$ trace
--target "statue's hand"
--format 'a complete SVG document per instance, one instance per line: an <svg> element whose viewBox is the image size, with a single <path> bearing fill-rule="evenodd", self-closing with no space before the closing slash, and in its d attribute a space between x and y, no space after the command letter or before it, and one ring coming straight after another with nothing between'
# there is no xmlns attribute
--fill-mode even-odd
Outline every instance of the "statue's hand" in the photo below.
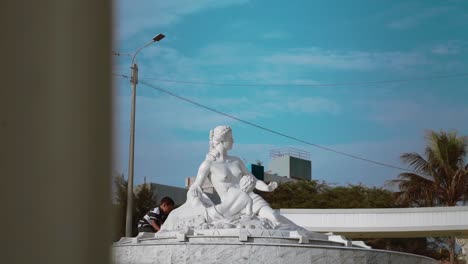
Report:
<svg viewBox="0 0 468 264"><path fill-rule="evenodd" d="M270 191L274 191L278 186L277 182L270 182L268 185L269 192Z"/></svg>
<svg viewBox="0 0 468 264"><path fill-rule="evenodd" d="M254 215L252 214L245 214L240 216L242 220L252 220Z"/></svg>
<svg viewBox="0 0 468 264"><path fill-rule="evenodd" d="M195 184L195 183L191 185L188 192L192 197L199 197L201 195L201 191L197 184Z"/></svg>

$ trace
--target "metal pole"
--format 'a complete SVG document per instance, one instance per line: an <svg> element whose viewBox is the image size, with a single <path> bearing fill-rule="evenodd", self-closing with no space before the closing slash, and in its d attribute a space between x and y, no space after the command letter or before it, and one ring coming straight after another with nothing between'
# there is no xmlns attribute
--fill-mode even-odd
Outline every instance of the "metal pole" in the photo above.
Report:
<svg viewBox="0 0 468 264"><path fill-rule="evenodd" d="M131 75L132 91L131 117L130 134L129 158L128 175L128 179L126 215L125 236L130 237L132 236L133 212L133 189L134 167L134 149L135 127L135 118L136 96L136 91L138 80L138 67L135 61L137 54L144 48L150 45L155 42L159 41L165 37L163 34L158 34L149 42L137 50L132 57Z"/></svg>
<svg viewBox="0 0 468 264"><path fill-rule="evenodd" d="M128 237L132 236L133 222L133 192L134 156L135 124L135 119L136 97L136 91L138 80L138 67L136 63L131 66L132 72L131 80L132 86L132 91L131 114L130 136L129 157L127 192L126 220L125 236Z"/></svg>

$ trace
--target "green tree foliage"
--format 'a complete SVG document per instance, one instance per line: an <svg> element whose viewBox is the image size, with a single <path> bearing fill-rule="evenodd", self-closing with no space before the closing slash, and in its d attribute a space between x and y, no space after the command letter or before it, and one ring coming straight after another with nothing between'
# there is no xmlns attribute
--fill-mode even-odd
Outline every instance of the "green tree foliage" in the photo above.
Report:
<svg viewBox="0 0 468 264"><path fill-rule="evenodd" d="M365 243L375 249L380 249L397 251L427 256L439 260L447 259L449 256L449 252L444 246L442 242L443 240L439 238L389 238L383 239L381 238L375 239L363 239Z"/></svg>
<svg viewBox="0 0 468 264"><path fill-rule="evenodd" d="M112 202L114 226L112 234L112 240L116 241L125 235L126 208L127 196L127 181L122 174L120 175L114 176L113 181L113 204ZM157 206L157 199L150 185L145 183L133 194L134 207L133 208L133 217L132 224L133 228L132 233L133 236L137 235L137 223L148 211Z"/></svg>
<svg viewBox="0 0 468 264"><path fill-rule="evenodd" d="M466 159L468 140L465 136L457 136L457 132L451 132L447 133L443 131L439 132L429 131L427 134L427 148L426 146L424 157L417 153L404 153L401 157L402 161L409 164L414 172L409 172L401 173L396 180L391 181L398 186L400 190L396 195L399 202L408 206L456 206L459 202L467 200L468 194L468 164L466 164ZM450 255L450 263L454 263L455 253L455 238L451 236L448 240Z"/></svg>
<svg viewBox="0 0 468 264"><path fill-rule="evenodd" d="M319 191L322 187L317 181L301 181L299 182L292 182L280 184L274 193L264 192L257 192L269 203L272 208L311 208L311 206L317 204L316 196Z"/></svg>
<svg viewBox="0 0 468 264"><path fill-rule="evenodd" d="M152 209L158 206L157 199L150 184L145 183L144 184L140 186L139 190L137 192L135 202L135 209L134 222L135 220L134 226L137 226L137 222L144 217L145 213L146 214Z"/></svg>
<svg viewBox="0 0 468 264"><path fill-rule="evenodd" d="M332 188L326 188L324 192L320 196L320 208L388 208L395 207L394 199L390 191L380 188L374 187L370 188L360 184L358 185L339 186Z"/></svg>
<svg viewBox="0 0 468 264"><path fill-rule="evenodd" d="M113 184L112 188L113 196L112 202L113 220L113 225L112 240L115 241L119 240L121 237L125 236L125 225L126 211L127 189L127 182L125 179L123 174L113 176Z"/></svg>
<svg viewBox="0 0 468 264"><path fill-rule="evenodd" d="M403 162L408 163L414 172L409 172L401 173L396 180L391 181L398 186L400 190L397 194L398 200L403 204L410 206L454 206L461 201L466 200L468 193L468 164L466 164L466 158L468 142L467 137L462 136L458 137L456 132L451 132L447 133L442 131L438 133L430 130L427 135L427 140L428 144L425 150L425 158L417 153L404 153L401 157Z"/></svg>
<svg viewBox="0 0 468 264"><path fill-rule="evenodd" d="M119 174L121 175L114 176L113 179L113 186L112 190L114 195L113 196L113 200L114 204L122 205L125 206L127 198L127 182L125 179L123 174Z"/></svg>
<svg viewBox="0 0 468 264"><path fill-rule="evenodd" d="M353 185L332 187L323 182L313 181L298 181L280 184L274 193L270 193L258 192L274 208L386 208L395 207L394 199L390 191L380 188L370 188L363 185Z"/></svg>

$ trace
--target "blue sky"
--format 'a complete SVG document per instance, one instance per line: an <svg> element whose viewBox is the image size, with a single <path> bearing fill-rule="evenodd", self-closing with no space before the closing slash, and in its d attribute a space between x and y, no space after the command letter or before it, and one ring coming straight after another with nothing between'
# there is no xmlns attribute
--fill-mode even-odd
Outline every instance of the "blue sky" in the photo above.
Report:
<svg viewBox="0 0 468 264"><path fill-rule="evenodd" d="M118 0L115 7L115 50L122 53L132 53L160 32L167 37L141 51L137 57L140 79L208 106L279 132L336 150L403 167L398 157L404 152L423 152L425 130L456 130L463 135L468 135L468 75L452 78L429 79L387 84L328 86L293 86L307 84L369 82L389 80L429 78L454 74L468 74L468 3L464 1L301 1L210 0L190 1ZM217 125L226 124L232 127L236 143L232 152L250 164L260 159L267 166L269 162L269 150L284 147L294 147L311 152L313 178L337 184L362 183L371 186L383 186L386 180L395 178L400 171L328 152L269 133L165 95L140 83L137 92L135 159L135 182L140 184L145 176L148 181L183 187L185 177L194 176L207 151L209 130ZM115 171L127 175L131 93L129 80L115 77ZM129 75L130 59L126 56L114 57L114 73ZM161 80L239 84L265 84L261 86L241 86L197 85L167 82Z"/></svg>

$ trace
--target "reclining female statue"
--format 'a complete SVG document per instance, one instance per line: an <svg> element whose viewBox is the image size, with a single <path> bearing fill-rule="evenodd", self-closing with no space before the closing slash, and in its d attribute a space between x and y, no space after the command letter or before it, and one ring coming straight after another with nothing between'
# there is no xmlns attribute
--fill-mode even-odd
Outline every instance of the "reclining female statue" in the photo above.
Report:
<svg viewBox="0 0 468 264"><path fill-rule="evenodd" d="M228 150L231 150L234 142L231 128L227 126L219 126L210 131L210 140L209 151L199 168L195 182L191 185L187 194L187 202L180 207L172 211L160 230L170 230L181 229L187 227L197 228L218 222L228 221L236 217L243 217L247 218L251 216L261 219L269 219L271 228L280 229L297 229L298 227L287 219L276 213L263 198L252 192L254 188L261 191L271 192L277 188L277 183L273 182L267 185L265 182L256 179L247 169L245 165L240 158L228 155ZM206 179L209 179L220 198L221 203L215 205L202 190L200 187Z"/></svg>

